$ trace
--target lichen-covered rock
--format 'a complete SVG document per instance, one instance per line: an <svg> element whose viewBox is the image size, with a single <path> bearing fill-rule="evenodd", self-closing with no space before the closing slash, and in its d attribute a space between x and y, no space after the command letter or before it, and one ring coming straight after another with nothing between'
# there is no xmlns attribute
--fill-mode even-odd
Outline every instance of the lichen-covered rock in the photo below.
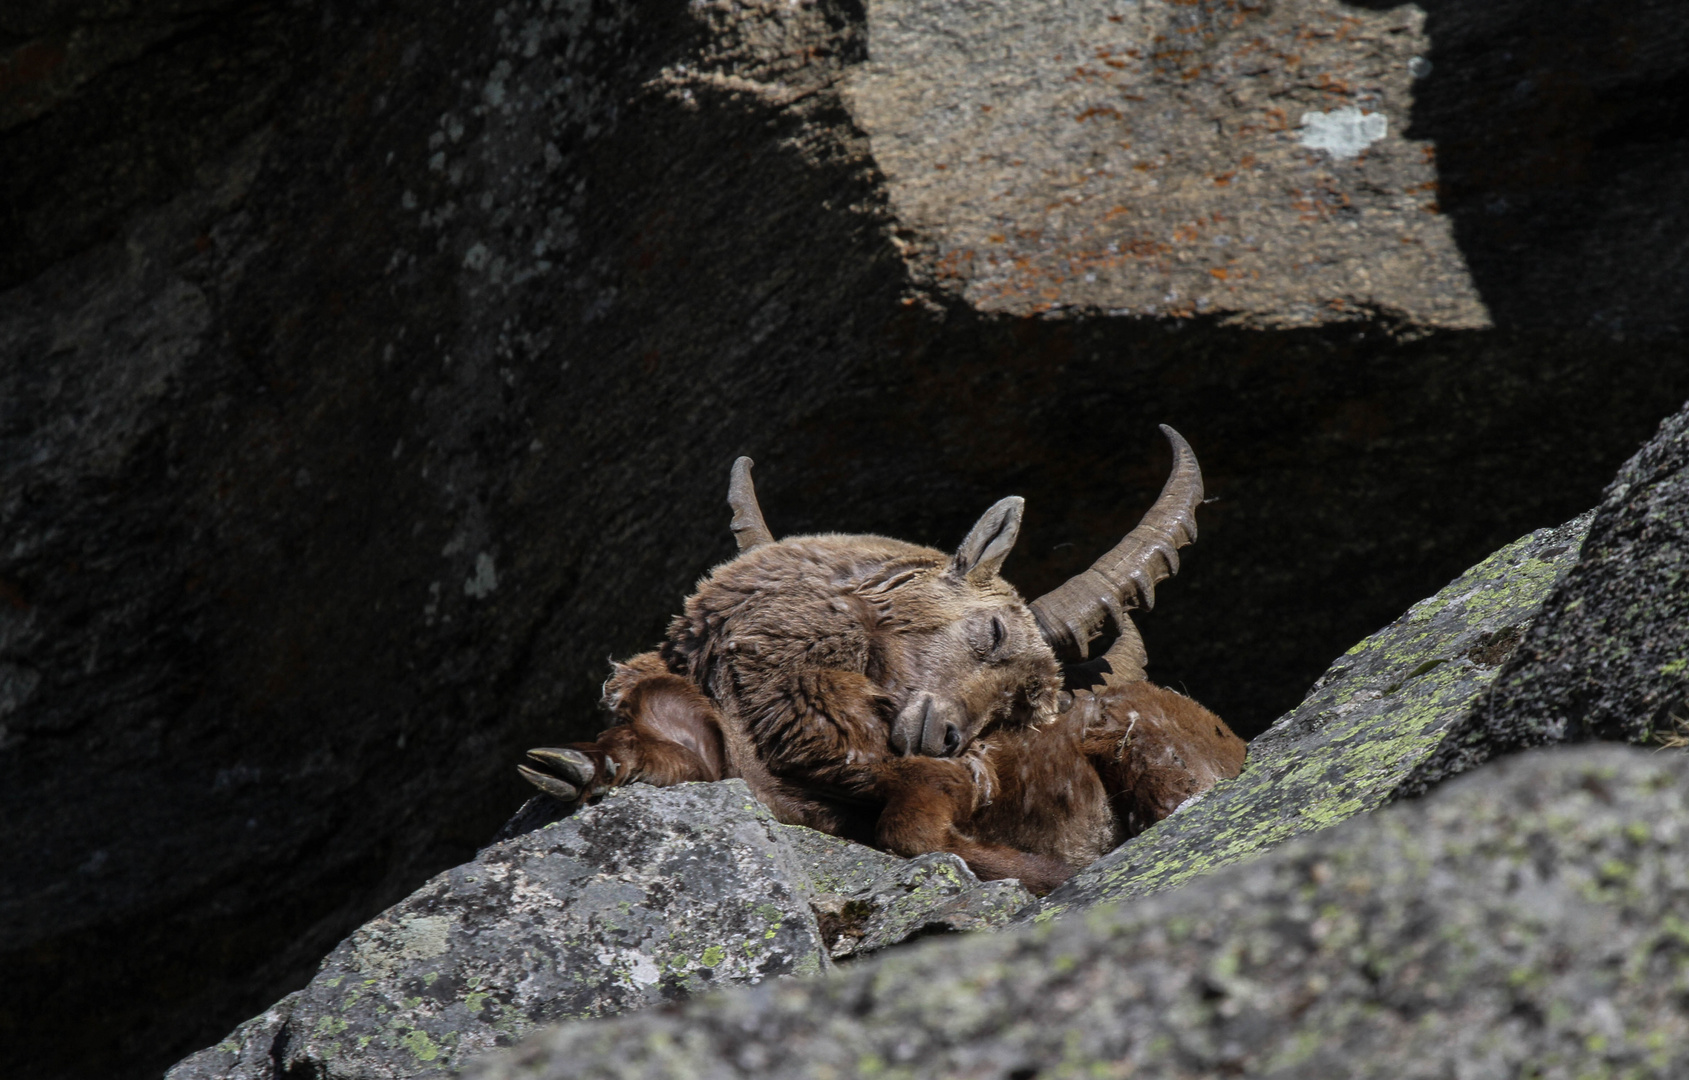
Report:
<svg viewBox="0 0 1689 1080"><path fill-rule="evenodd" d="M938 851L907 860L892 860L896 865L855 895L821 893L812 898L833 958L838 959L865 954L930 935L992 929L1006 925L1037 898L1015 879L981 882L958 856Z"/></svg>
<svg viewBox="0 0 1689 1080"><path fill-rule="evenodd" d="M1479 703L1556 583L1573 567L1590 520L1587 514L1560 527L1534 532L1497 552L1344 654L1315 684L1305 701L1251 743L1243 774L1219 785L1088 867L1050 895L1037 917L1043 920L1067 910L1167 889L1301 835L1391 802L1406 778Z"/></svg>
<svg viewBox="0 0 1689 1080"><path fill-rule="evenodd" d="M271 1080L296 1068L324 1078L421 1077L451 1072L468 1055L512 1042L545 1020L605 1015L681 997L720 982L754 982L777 975L818 973L830 965L808 898L808 878L768 812L740 782L617 789L601 803L557 823L490 845L475 860L446 872L354 933L329 955L310 985L170 1072L171 1080Z"/></svg>
<svg viewBox="0 0 1689 1080"><path fill-rule="evenodd" d="M956 856L940 854L905 860L809 829L777 823L740 780L660 788L632 784L561 820L545 821L561 808L540 798L531 803L477 859L443 874L354 933L327 957L311 983L170 1070L169 1080L277 1080L298 1070L325 1080L428 1077L452 1073L470 1054L509 1044L544 1021L607 1015L683 998L718 983L756 983L773 976L814 974L831 968L830 958L858 955L921 936L1000 926L1034 898L1017 881L980 882Z"/></svg>
<svg viewBox="0 0 1689 1080"><path fill-rule="evenodd" d="M1422 791L1443 777L1500 754L1554 742L1594 740L1681 743L1689 734L1689 410L1689 405L1662 423L1657 435L1620 470L1596 511L1578 563L1554 589L1537 621L1499 677L1486 707L1470 713L1412 778L1412 788Z"/></svg>
<svg viewBox="0 0 1689 1080"><path fill-rule="evenodd" d="M881 1076L1182 1078L1221 1075L1276 1077L1673 1077L1689 1074L1689 924L1689 757L1620 747L1544 750L1498 762L1429 796L1367 815L1171 893L1098 909L1045 926L921 945L875 957L834 978L777 983L694 1002L679 1010L559 1027L469 1068L476 1080L631 1080Z"/></svg>

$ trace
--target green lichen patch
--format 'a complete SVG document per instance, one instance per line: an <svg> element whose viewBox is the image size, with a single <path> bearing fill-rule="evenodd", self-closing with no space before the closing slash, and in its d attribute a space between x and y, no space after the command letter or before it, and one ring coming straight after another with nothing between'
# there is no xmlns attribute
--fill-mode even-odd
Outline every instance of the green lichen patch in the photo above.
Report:
<svg viewBox="0 0 1689 1080"><path fill-rule="evenodd" d="M1251 744L1243 774L1223 783L1093 865L1050 896L1035 917L1046 920L1076 907L1160 891L1258 854L1293 837L1327 827L1390 802L1413 771L1444 739L1452 726L1477 705L1550 592L1575 561L1590 521L1587 515L1563 526L1535 532L1493 554L1391 624L1350 649L1317 681L1304 702Z"/></svg>
<svg viewBox="0 0 1689 1080"><path fill-rule="evenodd" d="M1656 436L1621 469L1594 514L1578 564L1558 583L1531 635L1501 673L1483 712L1470 714L1415 778L1418 788L1499 755L1549 743L1599 740L1677 744L1675 725L1689 710L1689 658L1683 654L1689 638L1689 409L1664 420Z"/></svg>

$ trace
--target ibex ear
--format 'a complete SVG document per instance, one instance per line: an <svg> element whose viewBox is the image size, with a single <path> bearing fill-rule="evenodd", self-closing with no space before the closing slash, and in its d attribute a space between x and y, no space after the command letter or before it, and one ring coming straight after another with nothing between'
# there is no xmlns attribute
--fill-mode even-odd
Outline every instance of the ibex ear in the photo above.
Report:
<svg viewBox="0 0 1689 1080"><path fill-rule="evenodd" d="M956 552L949 573L957 577L970 577L976 573L997 574L1017 539L1025 501L1019 496L1010 496L999 501L986 511L971 530Z"/></svg>

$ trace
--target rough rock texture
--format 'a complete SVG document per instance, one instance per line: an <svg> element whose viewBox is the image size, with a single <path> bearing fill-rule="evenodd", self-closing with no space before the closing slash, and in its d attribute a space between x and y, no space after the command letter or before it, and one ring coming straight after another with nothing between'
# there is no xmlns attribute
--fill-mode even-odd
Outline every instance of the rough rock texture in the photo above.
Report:
<svg viewBox="0 0 1689 1080"><path fill-rule="evenodd" d="M1196 4L1056 0L1031 8L1015 0L869 0L870 62L851 78L846 96L887 178L892 208L926 244L920 254L934 276L980 310L1027 314L1069 309L1148 315L1209 313L1247 324L1301 325L1384 316L1428 327L1482 327L1490 320L1455 242L1450 219L1436 207L1436 146L1401 137L1411 115L1415 74L1430 69L1423 12L1409 4L1375 13L1333 0L1225 0Z"/></svg>
<svg viewBox="0 0 1689 1080"><path fill-rule="evenodd" d="M169 1080L274 1080L300 1074L331 1080L438 1077L452 1074L470 1056L515 1041L545 1021L602 1016L683 998L717 984L756 983L774 976L815 974L833 967L829 958L863 953L924 935L1000 926L1034 898L1015 882L981 883L955 856L937 855L906 861L810 830L777 824L739 780L659 789L638 785L612 791L603 801L569 817L495 843L358 929L326 958L311 983L168 1072Z"/></svg>
<svg viewBox="0 0 1689 1080"><path fill-rule="evenodd" d="M936 83L914 62L934 8L834 2L579 0L14 0L0 9L0 744L0 1074L55 1078L146 1076L303 984L334 941L473 851L524 797L509 765L526 746L590 734L604 656L648 646L698 574L731 549L721 504L727 462L749 451L775 531L870 530L948 546L997 497L1025 494L1029 516L1008 576L1033 595L1081 568L1134 521L1163 479L1155 423L1174 423L1197 447L1210 483L1202 539L1144 627L1153 670L1252 734L1295 703L1332 656L1512 537L1576 515L1689 388L1684 340L1689 10L1676 0L1427 0L1423 25L1393 4L1035 3L956 10L1002 30L971 58L930 48ZM997 157L930 191L916 134L1023 69L1025 116L975 130ZM968 215L942 203L1003 191L1019 228L964 259ZM1092 51L1066 76L1034 48L1061 24ZM1170 248L1118 267L1068 264L1140 240ZM1435 181L1435 208L1404 209L1406 187ZM1076 162L1030 140L1043 116ZM1359 252L1398 224L1415 245ZM1276 132L1267 93L1294 103ZM1469 329L1474 291L1494 328ZM1292 16L1316 28L1290 52Z"/></svg>
<svg viewBox="0 0 1689 1080"><path fill-rule="evenodd" d="M1006 925L1036 899L1018 880L979 881L959 857L946 853L931 853L906 861L900 860L856 895L817 891L810 901L818 914L831 955L837 960L862 955L931 935L995 929Z"/></svg>
<svg viewBox="0 0 1689 1080"><path fill-rule="evenodd" d="M1171 816L1097 861L1046 897L1036 916L1041 921L1073 909L1155 893L1257 854L1297 835L1321 829L1394 800L1424 761L1471 716L1485 712L1485 694L1559 582L1580 565L1579 552L1592 518L1587 514L1558 528L1540 530L1503 548L1345 653L1315 684L1306 700L1251 743L1244 771L1179 809Z"/></svg>
<svg viewBox="0 0 1689 1080"><path fill-rule="evenodd" d="M1663 423L1657 435L1619 471L1595 514L1580 560L1547 600L1544 610L1497 681L1485 706L1465 718L1433 756L1419 767L1408 786L1415 791L1494 756L1552 742L1606 740L1683 745L1689 737L1689 410L1689 405Z"/></svg>
<svg viewBox="0 0 1689 1080"><path fill-rule="evenodd" d="M469 1069L478 1079L1028 1076L1492 1077L1679 1076L1689 1069L1689 924L1689 757L1608 746L1540 751L1494 763L1420 801L1396 804L1162 896L1097 909L1044 927L923 945L878 957L834 978L770 984L693 1003L678 1012L562 1026Z"/></svg>

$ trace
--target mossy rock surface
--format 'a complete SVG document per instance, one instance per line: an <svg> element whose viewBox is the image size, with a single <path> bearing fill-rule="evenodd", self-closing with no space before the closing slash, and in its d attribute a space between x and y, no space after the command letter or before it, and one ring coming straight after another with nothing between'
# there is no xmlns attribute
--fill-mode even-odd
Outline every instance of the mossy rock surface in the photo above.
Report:
<svg viewBox="0 0 1689 1080"><path fill-rule="evenodd" d="M1292 837L1326 827L1390 802L1408 776L1484 699L1504 661L1532 624L1552 588L1573 566L1591 519L1586 515L1557 528L1539 530L1498 551L1340 657L1319 680L1303 703L1251 743L1244 771L1103 858L1051 894L1036 917L1044 920L1066 911L1166 889L1261 852Z"/></svg>
<svg viewBox="0 0 1689 1080"><path fill-rule="evenodd" d="M777 975L818 973L830 965L807 899L807 876L780 838L782 829L741 783L622 789L580 814L489 846L474 860L444 873L343 940L305 989L170 1072L171 1080L214 1077L291 1075L290 1070L331 1077L419 1077L448 1074L468 1054L512 1043L544 1021L598 1016L680 998L719 982L754 982ZM256 1072L237 1071L241 1059L252 1059ZM268 1044L268 1053L252 1054L252 1043Z"/></svg>
<svg viewBox="0 0 1689 1080"><path fill-rule="evenodd" d="M916 937L1003 926L1034 898L1016 882L980 882L955 855L935 854L908 861L841 839L778 823L740 780L662 788L630 785L564 819L548 821L559 809L536 798L477 859L442 874L353 933L328 955L312 982L169 1071L169 1080L276 1080L301 1074L324 1080L436 1077L455 1074L466 1057L514 1042L547 1021L598 1017L680 1000L720 984L757 984L770 977L812 975L833 969L832 960L869 952Z"/></svg>
<svg viewBox="0 0 1689 1080"><path fill-rule="evenodd" d="M1540 618L1499 677L1490 707L1466 716L1446 744L1417 771L1411 786L1421 791L1442 778L1499 755L1549 743L1594 740L1679 744L1689 737L1689 408L1687 404L1623 467L1603 495L1578 563L1556 587Z"/></svg>
<svg viewBox="0 0 1689 1080"><path fill-rule="evenodd" d="M784 981L608 1022L564 1025L467 1070L477 1080L847 1077L1427 1077L1668 1077L1689 1075L1689 1017L1682 1008L1689 963L1689 758L1608 746L1541 750L1497 762L1430 795L1359 817L1168 894L1099 907L1051 924L916 946L883 954L832 978Z"/></svg>

